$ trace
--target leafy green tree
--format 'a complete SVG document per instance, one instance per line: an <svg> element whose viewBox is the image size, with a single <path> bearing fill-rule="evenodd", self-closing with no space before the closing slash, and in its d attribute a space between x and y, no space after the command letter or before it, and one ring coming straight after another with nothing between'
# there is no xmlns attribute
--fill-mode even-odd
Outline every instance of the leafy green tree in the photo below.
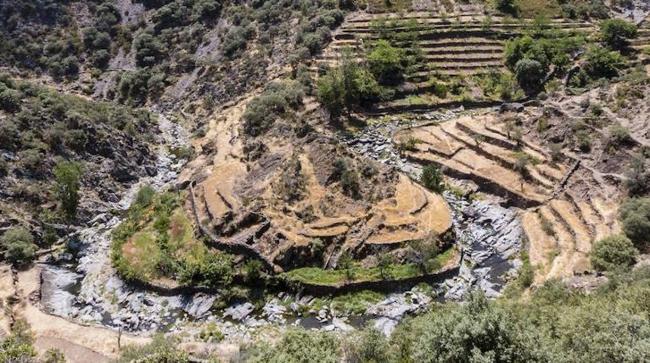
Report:
<svg viewBox="0 0 650 363"><path fill-rule="evenodd" d="M429 273L441 267L436 259L439 253L439 247L440 241L437 235L432 234L423 239L411 241L409 244L413 254L411 259L418 265L422 273Z"/></svg>
<svg viewBox="0 0 650 363"><path fill-rule="evenodd" d="M530 338L517 323L516 319L504 309L491 305L481 292L472 292L466 304L460 308L442 311L435 314L417 334L414 338L411 357L414 362L528 362L540 361L534 351L536 342Z"/></svg>
<svg viewBox="0 0 650 363"><path fill-rule="evenodd" d="M400 83L403 79L403 73L404 69L403 62L405 55L403 50L392 46L388 41L382 39L377 42L367 57L370 72L374 75L380 84L391 85Z"/></svg>
<svg viewBox="0 0 650 363"><path fill-rule="evenodd" d="M624 63L620 53L616 51L610 51L601 47L591 47L586 54L586 71L589 76L593 78L611 78L618 75L618 70Z"/></svg>
<svg viewBox="0 0 650 363"><path fill-rule="evenodd" d="M14 264L19 265L29 263L34 257L36 250L33 237L29 231L22 227L12 227L5 232L0 239L0 242L4 251L4 256L6 260Z"/></svg>
<svg viewBox="0 0 650 363"><path fill-rule="evenodd" d="M596 242L593 247L591 254L591 260L594 267L595 268L600 271L614 271L629 268L635 261L638 251L630 239L625 236L619 235L615 235L607 237Z"/></svg>
<svg viewBox="0 0 650 363"><path fill-rule="evenodd" d="M354 262L352 254L347 250L342 252L337 262L337 269L344 270L346 275L347 280L354 280Z"/></svg>
<svg viewBox="0 0 650 363"><path fill-rule="evenodd" d="M501 12L515 16L518 15L519 11L518 7L515 2L515 0L496 0L495 3L496 9L500 11Z"/></svg>
<svg viewBox="0 0 650 363"><path fill-rule="evenodd" d="M623 203L620 209L620 215L625 235L630 239L639 250L644 251L650 244L650 198L632 198Z"/></svg>
<svg viewBox="0 0 650 363"><path fill-rule="evenodd" d="M628 191L631 196L640 196L650 191L650 166L647 161L645 156L641 154L633 156L626 174L627 179L626 184Z"/></svg>
<svg viewBox="0 0 650 363"><path fill-rule="evenodd" d="M61 161L54 167L55 183L55 190L60 203L60 206L67 221L72 221L75 219L80 198L79 193L80 185L81 187L82 168L79 163L68 161Z"/></svg>
<svg viewBox="0 0 650 363"><path fill-rule="evenodd" d="M535 94L541 89L543 80L544 80L546 74L544 68L541 63L535 60L527 59L522 59L515 64L515 75L518 82L522 89L529 95Z"/></svg>
<svg viewBox="0 0 650 363"><path fill-rule="evenodd" d="M365 329L359 334L355 334L355 337L349 340L346 352L347 362L352 363L385 363L394 361L390 349L391 348L386 338L382 333L375 329L369 328L371 329Z"/></svg>
<svg viewBox="0 0 650 363"><path fill-rule="evenodd" d="M317 93L319 101L324 105L332 118L337 118L342 114L345 108L345 99L344 101L345 88L343 84L343 76L340 69L334 69L318 79L317 86Z"/></svg>
<svg viewBox="0 0 650 363"><path fill-rule="evenodd" d="M620 50L626 47L629 43L629 39L636 37L637 33L637 26L634 24L621 19L608 19L600 22L600 33L601 37L606 44L613 49Z"/></svg>
<svg viewBox="0 0 650 363"><path fill-rule="evenodd" d="M420 178L420 182L428 189L439 193L444 190L444 182L443 175L438 166L434 164L429 164L423 168Z"/></svg>

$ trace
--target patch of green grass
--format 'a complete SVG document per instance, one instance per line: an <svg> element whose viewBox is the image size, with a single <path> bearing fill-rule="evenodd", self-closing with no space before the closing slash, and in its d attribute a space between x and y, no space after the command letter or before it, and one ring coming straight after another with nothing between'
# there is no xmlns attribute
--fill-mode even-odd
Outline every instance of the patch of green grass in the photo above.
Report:
<svg viewBox="0 0 650 363"><path fill-rule="evenodd" d="M526 18L533 18L537 16L542 15L548 17L553 17L561 15L561 8L556 0L515 0L516 7L519 9L519 16Z"/></svg>
<svg viewBox="0 0 650 363"><path fill-rule="evenodd" d="M401 11L410 10L412 2L411 0L367 0L360 3L366 6L368 11L375 13L382 12L397 12Z"/></svg>
<svg viewBox="0 0 650 363"><path fill-rule="evenodd" d="M379 267L369 268L364 268L355 264L351 269L351 279L348 279L348 271L343 269L337 270L332 270L315 267L307 267L295 269L282 274L290 280L311 284L335 286L350 282L377 281L383 280ZM393 280L405 279L422 275L422 271L417 265L409 263L410 264L395 264L391 265L386 269L387 275ZM455 254L455 250L453 247L446 250L435 258L436 265L441 266L445 266Z"/></svg>

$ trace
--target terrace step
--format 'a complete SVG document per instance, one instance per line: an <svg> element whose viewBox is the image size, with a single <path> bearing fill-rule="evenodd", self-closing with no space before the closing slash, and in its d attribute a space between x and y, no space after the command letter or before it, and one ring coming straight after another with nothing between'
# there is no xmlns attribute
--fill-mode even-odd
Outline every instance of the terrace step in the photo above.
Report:
<svg viewBox="0 0 650 363"><path fill-rule="evenodd" d="M548 271L547 278L558 278L566 276L568 271L571 267L572 263L575 259L575 242L571 234L563 223L558 218L549 206L544 206L539 209L539 214L549 221L553 228L555 235L556 244L557 248L556 252L557 254L550 263L550 267ZM530 241L531 244L540 242L537 241Z"/></svg>

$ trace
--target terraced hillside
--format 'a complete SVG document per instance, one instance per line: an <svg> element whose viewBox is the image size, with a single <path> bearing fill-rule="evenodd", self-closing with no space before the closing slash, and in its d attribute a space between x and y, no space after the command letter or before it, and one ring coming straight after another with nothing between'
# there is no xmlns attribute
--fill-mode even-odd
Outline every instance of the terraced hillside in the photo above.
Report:
<svg viewBox="0 0 650 363"><path fill-rule="evenodd" d="M650 18L646 18L640 25L638 29L637 37L631 41L631 47L639 51L642 51L650 49Z"/></svg>
<svg viewBox="0 0 650 363"><path fill-rule="evenodd" d="M244 248L249 253L255 254L278 272L306 266L335 267L339 256L346 251L359 259L365 258L370 252L379 250L390 251L406 247L409 241L424 239L430 234L443 235L451 229L451 215L448 205L440 195L431 193L405 176L386 169L379 165L369 165L360 170L362 179L357 195L346 194L345 190L338 190L334 181L336 170L335 160L344 160L349 169L359 162L328 142L326 138L311 141L309 145L279 137L267 139L265 155L257 160L250 160L243 148L238 125L245 101L223 112L223 117L212 122L210 132L196 145L206 151L188 169L186 177L199 179L194 189L194 200L197 219L204 229L220 247ZM213 151L209 148L214 137L218 138L220 147ZM300 114L311 112L307 106Z"/></svg>
<svg viewBox="0 0 650 363"><path fill-rule="evenodd" d="M528 242L531 263L536 267L536 281L540 283L549 278L565 277L590 271L589 254L593 242L619 231L616 219L617 202L607 192L608 188L598 188L590 170L581 166L577 159L569 156L561 160L554 160L543 148L517 133L510 124L507 117L488 115L466 116L441 123L402 129L395 134L394 139L407 159L424 165L437 164L445 174L458 179L472 180L483 192L504 197L504 203L520 207L523 228Z"/></svg>
<svg viewBox="0 0 650 363"><path fill-rule="evenodd" d="M480 88L478 76L497 76L509 73L504 64L504 42L527 31L557 29L573 34L583 33L588 34L594 30L593 24L585 21L573 21L559 18L539 23L531 19L514 19L496 15L487 15L480 13L462 13L452 16L429 12L411 12L403 14L377 14L357 13L351 14L334 34L334 39L315 61L310 69L315 74L341 63L344 52L349 51L359 59L370 51L375 41L379 39L390 39L392 44L402 47L415 54L416 61L407 70L402 84L395 90L395 97L377 106L372 113L384 113L426 110L437 104L463 103L468 105L497 99ZM460 88L453 84L468 83L466 89L450 95L442 95L435 89L441 82L452 88Z"/></svg>

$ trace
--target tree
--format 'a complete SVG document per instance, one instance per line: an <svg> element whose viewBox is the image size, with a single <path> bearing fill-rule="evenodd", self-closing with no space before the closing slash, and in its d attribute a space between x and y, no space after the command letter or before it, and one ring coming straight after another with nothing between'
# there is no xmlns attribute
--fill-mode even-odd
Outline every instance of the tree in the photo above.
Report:
<svg viewBox="0 0 650 363"><path fill-rule="evenodd" d="M346 280L352 280L354 277L353 262L353 258L350 252L346 250L342 252L338 260L337 265L337 269L344 270L346 275Z"/></svg>
<svg viewBox="0 0 650 363"><path fill-rule="evenodd" d="M519 14L519 10L516 4L515 5L515 0L496 0L496 8L501 12L515 16Z"/></svg>
<svg viewBox="0 0 650 363"><path fill-rule="evenodd" d="M505 309L489 303L483 293L474 290L469 296L467 303L460 308L441 311L431 317L417 333L418 335L414 338L411 357L413 362L522 362L541 361L535 354L535 341L520 327L516 318Z"/></svg>
<svg viewBox="0 0 650 363"><path fill-rule="evenodd" d="M423 168L420 178L420 182L428 189L439 193L444 190L444 182L443 175L437 165L433 164L429 164Z"/></svg>
<svg viewBox="0 0 650 363"><path fill-rule="evenodd" d="M412 259L418 266L423 274L431 272L440 267L436 259L439 253L439 246L440 242L438 236L433 233L423 239L411 241L409 245L413 253Z"/></svg>
<svg viewBox="0 0 650 363"><path fill-rule="evenodd" d="M600 240L595 243L591 252L591 260L595 269L601 271L613 271L622 269L626 269L633 265L638 252L631 240L625 236L621 235L613 235Z"/></svg>
<svg viewBox="0 0 650 363"><path fill-rule="evenodd" d="M60 207L67 221L72 221L76 216L78 206L80 197L79 198L80 181L82 174L82 170L81 165L75 162L67 161L62 161L57 164L54 169L55 181L55 190L60 203Z"/></svg>
<svg viewBox="0 0 650 363"><path fill-rule="evenodd" d="M403 50L394 47L386 40L382 39L377 42L372 50L368 55L367 59L370 71L381 84L393 85L399 83L403 80L403 74L404 68L402 64L402 61L405 56Z"/></svg>
<svg viewBox="0 0 650 363"><path fill-rule="evenodd" d="M623 64L623 60L619 52L615 51L610 51L601 47L591 47L586 54L586 71L589 76L593 78L611 78L618 75L618 70Z"/></svg>
<svg viewBox="0 0 650 363"><path fill-rule="evenodd" d="M628 45L628 39L634 38L637 34L637 26L634 24L621 19L608 19L600 22L600 35L604 42L611 48L617 50L621 50Z"/></svg>
<svg viewBox="0 0 650 363"><path fill-rule="evenodd" d="M360 334L355 334L355 337L350 340L349 346L345 347L346 355L346 362L353 363L376 363L393 362L390 347L385 335L373 328L368 329L364 329Z"/></svg>
<svg viewBox="0 0 650 363"><path fill-rule="evenodd" d="M650 244L650 198L632 198L622 204L620 210L620 216L625 234L634 244L639 250L644 251Z"/></svg>
<svg viewBox="0 0 650 363"><path fill-rule="evenodd" d="M638 196L650 191L650 165L646 165L648 164L644 155L640 154L633 156L628 169L625 175L627 178L626 183L630 196Z"/></svg>
<svg viewBox="0 0 650 363"><path fill-rule="evenodd" d="M331 118L337 118L342 114L345 107L344 95L345 91L342 74L340 69L334 69L329 71L323 76L318 79L317 86L317 95L319 100L325 107L329 113Z"/></svg>
<svg viewBox="0 0 650 363"><path fill-rule="evenodd" d="M8 261L16 265L22 265L30 262L34 257L36 250L33 237L29 231L22 227L12 227L5 232L0 240L1 245L4 251L4 258Z"/></svg>
<svg viewBox="0 0 650 363"><path fill-rule="evenodd" d="M529 95L535 94L541 89L542 83L545 77L545 73L544 68L539 61L528 59L522 59L517 62L515 66L515 75L518 82L522 89Z"/></svg>

